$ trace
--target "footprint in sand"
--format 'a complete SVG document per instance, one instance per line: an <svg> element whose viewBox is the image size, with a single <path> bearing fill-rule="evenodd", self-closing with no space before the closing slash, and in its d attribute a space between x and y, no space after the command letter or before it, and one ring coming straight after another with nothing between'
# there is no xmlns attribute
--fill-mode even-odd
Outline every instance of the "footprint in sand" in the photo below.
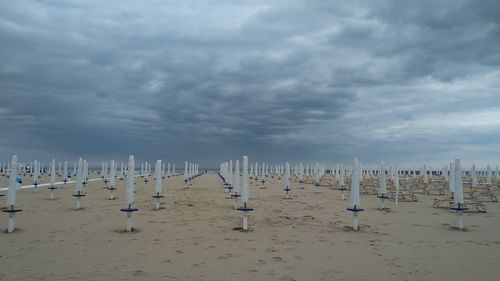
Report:
<svg viewBox="0 0 500 281"><path fill-rule="evenodd" d="M273 261L280 262L284 262L284 259L283 258L278 256L275 256L271 258Z"/></svg>
<svg viewBox="0 0 500 281"><path fill-rule="evenodd" d="M224 238L224 240L229 241L237 241L240 239L236 238Z"/></svg>
<svg viewBox="0 0 500 281"><path fill-rule="evenodd" d="M402 266L396 263L390 262L391 263L386 264L390 267L400 268Z"/></svg>
<svg viewBox="0 0 500 281"><path fill-rule="evenodd" d="M339 274L343 273L343 271L335 270L329 270L322 272L325 274Z"/></svg>
<svg viewBox="0 0 500 281"><path fill-rule="evenodd" d="M277 252L278 250L274 247L270 247L266 249L266 252L270 252L269 253L273 252Z"/></svg>
<svg viewBox="0 0 500 281"><path fill-rule="evenodd" d="M235 257L237 256L232 253L227 253L226 255L222 256L218 256L217 259L227 259L231 257Z"/></svg>
<svg viewBox="0 0 500 281"><path fill-rule="evenodd" d="M169 275L164 275L161 277L165 278L170 279L178 279L178 277Z"/></svg>
<svg viewBox="0 0 500 281"><path fill-rule="evenodd" d="M136 276L140 276L144 275L145 272L142 270L137 270L133 272L132 275L138 277Z"/></svg>

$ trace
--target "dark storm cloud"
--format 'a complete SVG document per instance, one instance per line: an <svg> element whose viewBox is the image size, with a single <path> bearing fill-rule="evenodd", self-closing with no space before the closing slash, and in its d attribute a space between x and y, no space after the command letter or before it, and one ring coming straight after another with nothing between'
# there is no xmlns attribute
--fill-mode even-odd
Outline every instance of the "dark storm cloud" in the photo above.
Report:
<svg viewBox="0 0 500 281"><path fill-rule="evenodd" d="M72 159L80 155L95 161L106 159L125 159L131 152L139 159L164 159L168 161L199 160L203 165L214 166L221 160L246 154L257 161L350 161L356 154L365 162L385 160L401 162L424 161L444 163L454 156L492 161L491 151L500 147L493 139L499 139L500 119L500 6L497 1L443 1L199 1L186 3L177 1L5 1L0 4L0 77L1 158L5 159L15 152L23 159L58 157Z"/></svg>

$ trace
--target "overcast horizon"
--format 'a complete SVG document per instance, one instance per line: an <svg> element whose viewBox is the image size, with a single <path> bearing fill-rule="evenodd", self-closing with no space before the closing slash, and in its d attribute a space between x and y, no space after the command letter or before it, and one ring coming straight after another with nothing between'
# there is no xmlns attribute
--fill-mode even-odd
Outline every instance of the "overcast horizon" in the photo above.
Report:
<svg viewBox="0 0 500 281"><path fill-rule="evenodd" d="M14 153L21 161L57 159L73 161L81 156L96 164L105 160L125 161L130 153L140 161L160 159L180 166L186 160L199 163L201 167L216 167L222 161L248 155L251 162L351 163L355 155L364 163L386 163L444 165L457 156L467 165L499 164L500 136L500 0L466 1L460 0L416 1L193 1L53 1L0 1L0 162L7 162Z"/></svg>

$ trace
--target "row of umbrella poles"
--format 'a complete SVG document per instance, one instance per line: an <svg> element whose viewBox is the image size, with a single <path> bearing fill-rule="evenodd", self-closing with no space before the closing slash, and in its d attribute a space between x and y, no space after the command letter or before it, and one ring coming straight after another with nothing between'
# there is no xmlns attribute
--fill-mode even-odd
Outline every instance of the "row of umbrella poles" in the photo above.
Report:
<svg viewBox="0 0 500 281"><path fill-rule="evenodd" d="M249 206L249 179L248 156L243 156L241 174L241 189L240 186L240 176L239 159L235 163L234 171L233 169L232 160L222 163L218 174L225 188L225 193L232 193L230 198L234 198L234 209L242 213L242 224L241 231L248 231L248 221L250 213L255 210Z"/></svg>
<svg viewBox="0 0 500 281"><path fill-rule="evenodd" d="M239 164L239 160L236 161L233 169L232 160L225 162L220 165L219 176L225 188L225 192L232 192L232 196L235 200L235 209L243 212L243 216L242 231L248 231L248 214L255 209L248 207L248 157L243 156L243 168L240 172ZM459 159L455 159L452 166L454 170L450 173L452 178L450 188L453 195L453 203L450 209L455 215L455 226L459 229L464 229L463 216L463 212L468 209L464 203L462 179L462 172ZM351 174L351 185L349 197L349 206L345 209L352 214L351 226L353 230L359 230L359 214L365 210L361 208L360 195L360 185L362 169L359 160L355 158L353 164ZM385 199L387 199L386 172L386 168L383 161L380 166L379 174L379 192L377 197L380 198L381 210L386 209L385 204ZM287 161L284 166L284 183L285 199L291 199L290 194L292 192L290 177L291 172L290 165ZM346 189L341 173L340 180L341 201L345 199L344 194ZM242 177L243 187L240 192L240 173ZM243 207L237 207L240 196ZM396 185L396 205L398 197L397 191L398 185ZM395 182L399 182L396 177ZM302 182L300 184L302 188Z"/></svg>
<svg viewBox="0 0 500 281"><path fill-rule="evenodd" d="M244 156L241 174L242 178L242 187L240 190L240 178L239 159L236 163L234 170L233 169L232 161L221 164L219 174L227 192L233 192L231 197L235 199L235 209L243 213L242 224L242 230L247 232L249 212L255 210L248 205L249 197L248 182L249 184L248 163L248 157ZM453 205L449 208L456 214L456 220L455 224L458 229L463 229L463 212L467 210L463 196L462 173L459 160L455 158L452 175ZM359 230L358 216L363 210L360 203L360 192L359 188L361 173L360 163L355 157L353 165L350 195L350 203L347 209L352 215L352 229ZM119 210L127 214L126 230L130 232L133 230L132 225L132 214L140 209L134 207L134 194L135 164L134 156L130 155L128 160L126 196L126 207ZM15 230L16 222L16 214L23 210L15 208L17 187L19 179L17 176L17 169L11 169L9 177L9 186L7 196L7 209L1 210L9 215L7 232L10 233ZM84 161L80 158L78 162L76 181L75 194L73 195L76 199L76 210L81 209L81 200L85 195L83 192L83 187L87 181L84 177ZM162 160L157 160L155 168L155 177L156 179L154 199L155 197L155 208L159 210L162 188L162 182L163 176L161 172ZM381 201L381 209L385 208L384 204L385 194L385 168L382 162L381 168L379 197ZM286 198L290 199L289 195L291 191L290 180L290 165L286 162L284 174ZM55 183L55 166L53 160L51 172L51 184L49 188L51 191L51 198L54 198ZM111 177L110 190L110 199L113 199L114 181L114 177ZM11 162L11 167L17 167L17 156L13 155ZM187 179L186 183L201 175L198 173L190 175ZM113 174L113 168L116 165L111 165L112 169L111 174ZM238 206L238 201L241 201L242 206Z"/></svg>
<svg viewBox="0 0 500 281"><path fill-rule="evenodd" d="M16 196L18 188L17 185L21 182L17 174L17 169L13 168L10 170L9 181L9 185L7 195L7 208L1 211L8 213L9 216L7 232L10 233L14 232L16 228L16 213L23 211L15 208L16 200ZM139 209L133 207L134 201L134 179L135 175L134 166L134 157L130 155L128 165L129 169L127 177L126 200L128 207L120 210L127 213L127 224L126 231L132 231L132 218L131 214ZM76 179L75 194L72 195L76 200L75 210L81 210L81 199L86 196L83 191L83 187L88 181L84 179L84 163L81 157L78 162ZM55 182L55 170L54 159L51 168L51 185L47 188L51 190L50 197L52 200L54 197L54 190L56 189ZM161 177L157 178L156 189L158 195L161 191ZM13 155L11 162L11 167L17 167L17 156ZM114 184L112 176L111 185L108 189L114 190ZM111 200L114 197L110 196Z"/></svg>
<svg viewBox="0 0 500 281"><path fill-rule="evenodd" d="M75 210L80 210L82 200L86 195L84 191L85 185L90 181L96 181L101 180L105 181L105 188L110 191L109 199L114 201L114 190L116 190L116 166L112 160L111 165L110 178L106 177L88 180L85 174L85 161L79 157L77 168L75 181L68 181L66 180L62 183L75 183L75 192L72 197L75 197ZM125 213L127 218L126 227L126 232L133 232L133 227L132 214L140 210L134 206L135 200L135 178L142 175L137 175L135 171L135 163L134 156L130 155L128 161L128 168L125 177L126 182L125 197L126 207L119 210ZM18 175L18 169L12 168L9 175L9 186L7 190L7 208L1 210L9 215L7 231L9 233L15 232L16 226L16 214L23 210L16 208L16 195L19 188L18 185L22 182ZM157 160L155 168L155 189L153 197L155 200L155 210L160 209L160 199L164 197L162 193L164 174L162 171L162 160ZM50 179L51 183L47 184L50 191L50 198L54 200L54 190L57 189L56 185L61 183L55 183L55 160L52 160ZM202 174L186 171L187 177L187 181L190 182ZM17 167L17 156L15 155L11 158L10 167ZM27 188L32 188L35 190L42 185L38 184L39 185L27 186Z"/></svg>

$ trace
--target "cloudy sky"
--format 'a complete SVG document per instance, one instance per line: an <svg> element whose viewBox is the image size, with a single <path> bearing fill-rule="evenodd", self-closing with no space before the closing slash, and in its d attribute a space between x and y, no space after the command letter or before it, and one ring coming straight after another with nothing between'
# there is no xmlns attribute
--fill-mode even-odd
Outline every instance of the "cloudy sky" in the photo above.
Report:
<svg viewBox="0 0 500 281"><path fill-rule="evenodd" d="M384 160L390 162L443 164L455 157L478 163L500 163L500 2L495 0L347 1L235 1L231 0L195 1L89 1L47 0L43 1L0 1L0 160L5 161L14 153L22 160L58 158L72 160L80 155L94 161L109 159L124 160L131 153L141 160L163 159L170 162L197 161L204 166L216 166L221 160L248 155L252 161L298 161L351 162L354 155L366 163Z"/></svg>

